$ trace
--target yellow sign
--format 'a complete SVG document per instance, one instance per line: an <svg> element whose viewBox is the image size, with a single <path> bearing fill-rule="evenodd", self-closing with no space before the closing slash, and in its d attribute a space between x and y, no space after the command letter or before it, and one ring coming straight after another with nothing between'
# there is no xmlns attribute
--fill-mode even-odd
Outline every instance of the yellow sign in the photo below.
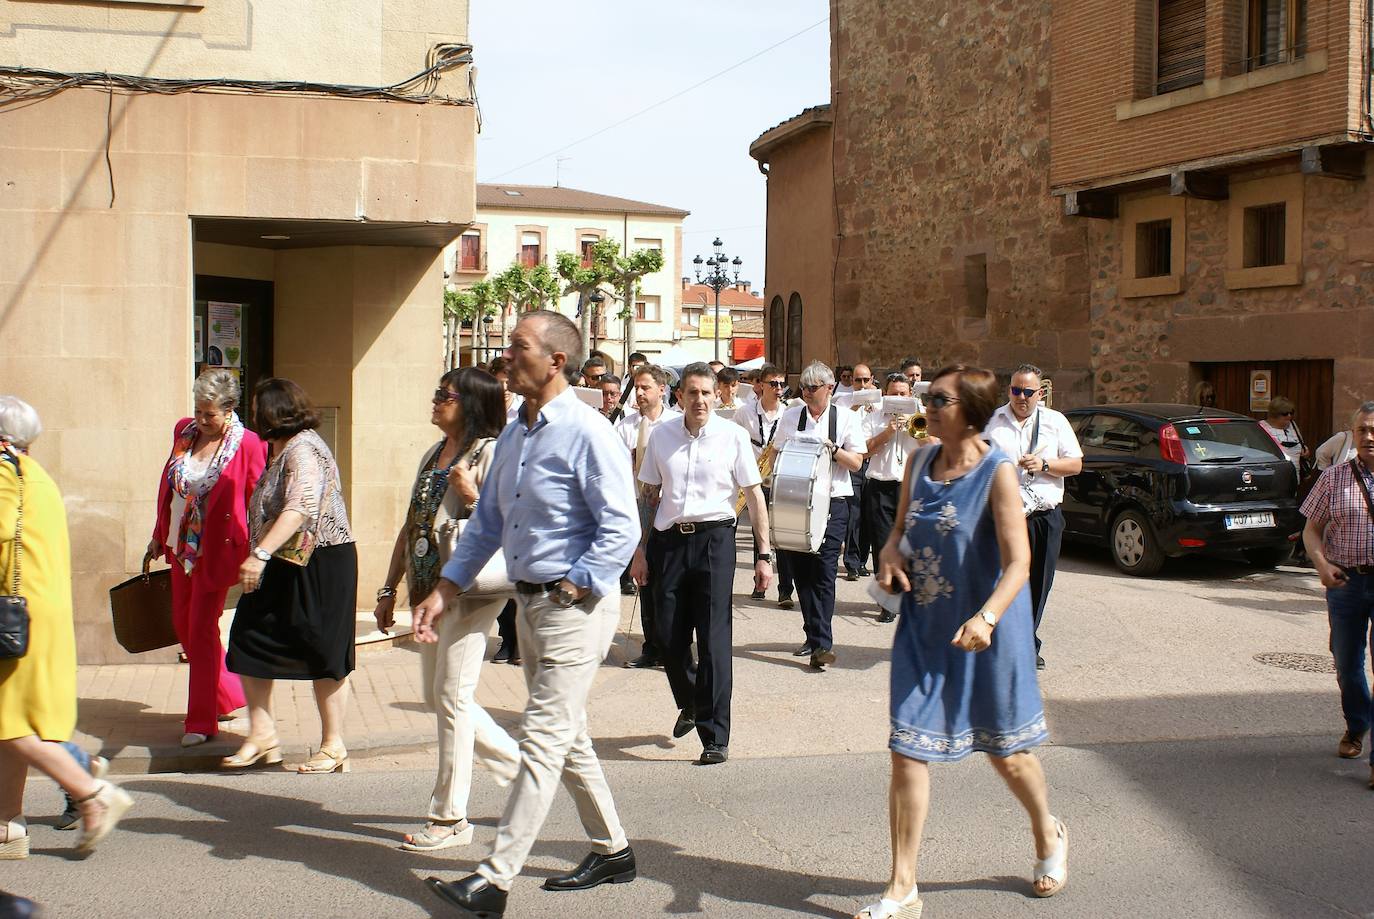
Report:
<svg viewBox="0 0 1374 919"><path fill-rule="evenodd" d="M715 339L717 335L715 330L716 318L704 309L699 324L698 337L702 339ZM719 315L719 339L731 339L733 331L732 318L727 310L722 309Z"/></svg>
<svg viewBox="0 0 1374 919"><path fill-rule="evenodd" d="M1250 413L1268 412L1272 395L1272 373L1267 370L1251 371L1249 395Z"/></svg>

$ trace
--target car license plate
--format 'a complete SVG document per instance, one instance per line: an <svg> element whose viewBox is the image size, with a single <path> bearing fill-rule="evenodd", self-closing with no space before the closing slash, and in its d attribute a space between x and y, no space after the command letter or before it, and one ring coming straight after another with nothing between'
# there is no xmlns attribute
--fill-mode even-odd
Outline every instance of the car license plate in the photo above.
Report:
<svg viewBox="0 0 1374 919"><path fill-rule="evenodd" d="M1273 512L1258 512L1256 513L1229 514L1225 515L1225 525L1228 530L1235 530L1270 527L1274 526Z"/></svg>

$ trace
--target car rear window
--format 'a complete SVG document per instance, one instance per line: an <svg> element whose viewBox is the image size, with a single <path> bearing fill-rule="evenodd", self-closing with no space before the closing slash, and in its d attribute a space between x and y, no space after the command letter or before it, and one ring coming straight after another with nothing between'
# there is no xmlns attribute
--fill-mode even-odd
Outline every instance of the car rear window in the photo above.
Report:
<svg viewBox="0 0 1374 919"><path fill-rule="evenodd" d="M1261 462L1285 458L1273 440L1256 422L1245 420L1203 420L1199 421L1177 421L1173 424L1184 446L1189 463Z"/></svg>

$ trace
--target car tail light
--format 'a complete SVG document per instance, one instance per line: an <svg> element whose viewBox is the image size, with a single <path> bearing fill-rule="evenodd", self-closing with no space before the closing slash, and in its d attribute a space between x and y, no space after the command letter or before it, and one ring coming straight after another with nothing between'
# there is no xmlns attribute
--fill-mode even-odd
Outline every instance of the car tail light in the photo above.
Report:
<svg viewBox="0 0 1374 919"><path fill-rule="evenodd" d="M1181 547L1194 548L1203 547L1207 544L1205 540L1193 538L1179 538L1178 542Z"/></svg>
<svg viewBox="0 0 1374 919"><path fill-rule="evenodd" d="M1159 445L1162 459L1169 462L1186 465L1186 458L1181 440L1176 429L1172 423L1167 423L1159 430Z"/></svg>

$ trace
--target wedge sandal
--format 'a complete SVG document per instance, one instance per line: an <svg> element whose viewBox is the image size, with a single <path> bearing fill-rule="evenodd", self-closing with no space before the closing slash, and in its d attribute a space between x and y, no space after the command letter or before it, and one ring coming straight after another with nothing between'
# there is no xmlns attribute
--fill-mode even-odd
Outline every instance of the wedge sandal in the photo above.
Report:
<svg viewBox="0 0 1374 919"><path fill-rule="evenodd" d="M913 886L908 895L900 901L888 898L883 898L878 902L865 907L856 915L854 919L920 919L923 909L923 902L919 897L918 887Z"/></svg>
<svg viewBox="0 0 1374 919"><path fill-rule="evenodd" d="M420 832L406 835L401 846L402 850L418 852L438 851L471 843L474 831L472 825L465 820L457 824L446 824L430 822Z"/></svg>
<svg viewBox="0 0 1374 919"><path fill-rule="evenodd" d="M1046 898L1053 896L1061 891L1067 883L1068 875L1067 859L1068 851L1068 835L1066 825L1057 818L1053 818L1057 828L1057 839L1055 848L1048 857L1036 861L1034 866L1032 891L1037 897ZM1039 885L1042 880L1047 878L1052 882L1050 887L1042 889Z"/></svg>
<svg viewBox="0 0 1374 919"><path fill-rule="evenodd" d="M27 858L30 853L30 839L28 835L26 820L22 814L5 824L5 839L0 844L0 860L17 860Z"/></svg>

